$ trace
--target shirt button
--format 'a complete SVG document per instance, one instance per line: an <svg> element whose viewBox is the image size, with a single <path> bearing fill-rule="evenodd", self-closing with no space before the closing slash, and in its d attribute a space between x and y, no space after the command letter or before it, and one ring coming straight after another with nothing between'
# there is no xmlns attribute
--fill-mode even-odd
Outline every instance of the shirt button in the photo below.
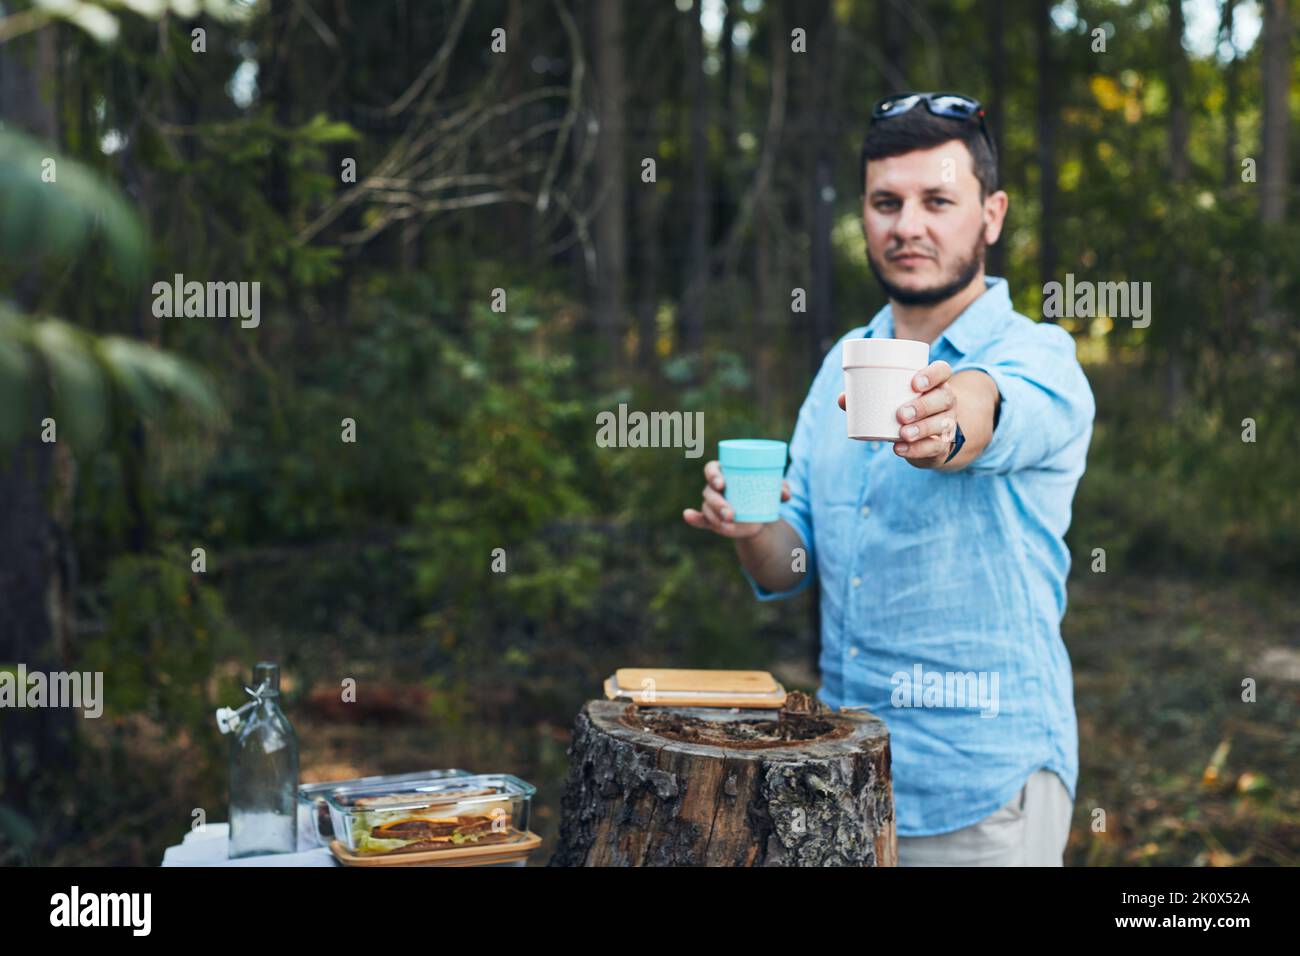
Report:
<svg viewBox="0 0 1300 956"><path fill-rule="evenodd" d="M869 506L864 505L861 510L861 513L863 517L869 516L871 510Z"/></svg>
<svg viewBox="0 0 1300 956"><path fill-rule="evenodd" d="M851 647L848 652L851 657L856 657L860 650L856 647Z"/></svg>
<svg viewBox="0 0 1300 956"><path fill-rule="evenodd" d="M851 583L854 588L859 587L861 583L861 578L856 576L851 579Z"/></svg>

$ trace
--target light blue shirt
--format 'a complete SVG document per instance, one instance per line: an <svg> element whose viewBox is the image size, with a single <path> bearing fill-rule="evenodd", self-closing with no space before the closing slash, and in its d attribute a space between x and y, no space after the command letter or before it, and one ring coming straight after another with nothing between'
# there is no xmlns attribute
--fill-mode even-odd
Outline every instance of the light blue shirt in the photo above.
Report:
<svg viewBox="0 0 1300 956"><path fill-rule="evenodd" d="M1096 404L1069 333L1054 324L1037 323L1014 311L1005 279L988 277L985 292L959 315L931 346L930 361L946 360L954 370L980 369L992 376L1001 394L1000 418L990 443L972 464L955 472L918 469L893 453L891 443L848 439L845 413L836 402L843 388L842 347L848 337L894 337L892 310L887 305L864 327L853 329L829 351L800 410L791 442L787 476L792 496L779 512L805 542L807 570L798 586L773 593L750 581L760 601L790 597L819 580L821 622L821 699L831 707L864 707L884 721L890 731L897 832L902 838L943 833L974 824L1008 802L1039 767L1057 772L1073 799L1077 783L1078 747L1071 664L1060 634L1071 557L1063 540L1092 432Z"/></svg>

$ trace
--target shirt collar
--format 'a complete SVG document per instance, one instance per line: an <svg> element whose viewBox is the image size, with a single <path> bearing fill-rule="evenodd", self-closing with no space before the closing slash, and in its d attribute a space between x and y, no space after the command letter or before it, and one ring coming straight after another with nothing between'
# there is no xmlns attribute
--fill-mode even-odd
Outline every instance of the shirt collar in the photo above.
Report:
<svg viewBox="0 0 1300 956"><path fill-rule="evenodd" d="M954 319L938 338L946 340L955 350L964 355L971 351L987 340L989 328L992 321L1012 310L1008 281L1002 277L985 276L986 291L976 299ZM863 337L894 337L892 307L887 303L873 318L866 327Z"/></svg>

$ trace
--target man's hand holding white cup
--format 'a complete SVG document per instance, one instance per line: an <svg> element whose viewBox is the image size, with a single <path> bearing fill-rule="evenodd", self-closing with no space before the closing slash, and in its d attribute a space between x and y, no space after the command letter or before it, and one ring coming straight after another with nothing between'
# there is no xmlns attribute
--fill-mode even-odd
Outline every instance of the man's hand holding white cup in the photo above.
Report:
<svg viewBox="0 0 1300 956"><path fill-rule="evenodd" d="M920 370L912 379L912 390L920 394L897 410L901 439L893 444L894 452L917 468L934 468L944 463L951 451L952 444L956 439L957 395L949 383L953 373L950 364L940 359ZM841 391L838 401L840 408L846 409L845 394Z"/></svg>

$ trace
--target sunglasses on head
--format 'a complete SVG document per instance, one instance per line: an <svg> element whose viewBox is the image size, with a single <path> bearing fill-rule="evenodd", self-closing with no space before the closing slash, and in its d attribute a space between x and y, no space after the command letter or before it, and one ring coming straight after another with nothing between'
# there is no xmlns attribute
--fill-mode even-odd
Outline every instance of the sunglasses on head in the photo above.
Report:
<svg viewBox="0 0 1300 956"><path fill-rule="evenodd" d="M962 120L978 119L981 131L994 155L998 155L984 121L985 111L979 101L965 95L953 93L922 93L915 92L894 95L881 99L876 103L872 113L872 123L908 112L922 102L932 114Z"/></svg>

